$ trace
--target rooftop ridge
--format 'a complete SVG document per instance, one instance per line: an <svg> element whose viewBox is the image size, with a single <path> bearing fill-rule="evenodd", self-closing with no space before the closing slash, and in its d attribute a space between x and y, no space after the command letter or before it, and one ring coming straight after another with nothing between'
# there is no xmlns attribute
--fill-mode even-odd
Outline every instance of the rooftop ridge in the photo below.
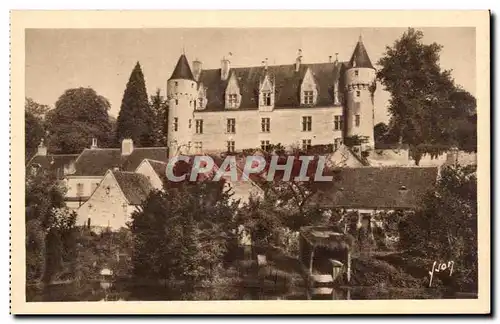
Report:
<svg viewBox="0 0 500 324"><path fill-rule="evenodd" d="M260 65L256 65L254 66L241 66L231 67L231 70L245 69L260 68L265 69L265 67ZM313 63L302 63L300 64L304 66L315 65L334 65L335 63L336 62L317 62ZM277 68L284 67L295 66L295 62L291 64L286 64L268 65L268 69L271 68ZM218 71L222 68L212 68L208 69L203 69L202 72L205 71ZM348 61L339 61L336 63L340 64L347 64L350 62Z"/></svg>

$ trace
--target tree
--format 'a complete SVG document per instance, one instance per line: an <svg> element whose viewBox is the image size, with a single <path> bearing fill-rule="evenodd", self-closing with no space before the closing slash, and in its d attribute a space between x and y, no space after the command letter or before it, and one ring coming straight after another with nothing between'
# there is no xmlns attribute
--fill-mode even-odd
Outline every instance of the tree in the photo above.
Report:
<svg viewBox="0 0 500 324"><path fill-rule="evenodd" d="M65 207L64 198L64 189L49 172L40 171L36 174L28 174L26 180L25 192L26 198L26 266L27 264L26 277L27 281L34 282L41 280L49 283L62 268L62 262L70 257L71 251L68 247L70 243L76 218L76 214L70 211Z"/></svg>
<svg viewBox="0 0 500 324"><path fill-rule="evenodd" d="M46 114L50 111L50 107L47 105L40 104L36 102L31 98L25 98L25 112L27 112L39 119L42 120L45 118Z"/></svg>
<svg viewBox="0 0 500 324"><path fill-rule="evenodd" d="M465 94L463 90L456 86L451 76L451 72L446 70L442 71L439 65L439 53L443 46L434 43L426 45L422 43L423 33L410 28L390 47L386 47L386 52L378 63L382 68L377 72L377 77L391 95L388 108L391 115L389 134L394 137L401 138L403 142L414 148L422 144L426 146L411 150L417 162L421 154L437 148L441 151L457 144L459 136L456 131L456 121L475 109L475 102L470 94Z"/></svg>
<svg viewBox="0 0 500 324"><path fill-rule="evenodd" d="M117 120L116 142L120 142L125 138L130 138L139 146L153 146L155 141L153 118L149 105L144 76L138 61L131 74L124 93L119 114Z"/></svg>
<svg viewBox="0 0 500 324"><path fill-rule="evenodd" d="M296 150L291 153L284 152L264 153L264 158L266 162L266 167L262 172L261 177L266 177L273 157L278 159L278 165L284 165L289 157L293 157L294 161L290 174L290 178L285 178L285 171L281 170L276 171L272 181L260 181L264 192L263 200L252 199L243 206L238 216L238 223L250 233L253 243L257 244L281 248L290 252L295 252L291 243L294 233L304 226L320 224L326 221L320 207L313 198L322 191L332 189L332 182L317 182L315 178L319 163L324 163L320 159L321 154L310 152L316 150L312 148L307 151ZM311 156L312 160L308 164L305 174L309 179L298 179L303 163L299 158L301 156ZM332 176L334 182L338 176L338 171L326 165L323 171L323 176Z"/></svg>
<svg viewBox="0 0 500 324"><path fill-rule="evenodd" d="M111 125L109 120L108 111L110 107L109 101L105 98L99 95L92 88L76 88L67 90L59 98L56 103L55 108L47 117L47 127L49 134L48 145L52 153L79 153L91 143L92 138L96 138L99 146L104 147L108 146L112 143L111 130Z"/></svg>
<svg viewBox="0 0 500 324"><path fill-rule="evenodd" d="M31 113L25 110L25 159L28 160L36 153L38 145L39 145L45 134L43 124L41 120Z"/></svg>
<svg viewBox="0 0 500 324"><path fill-rule="evenodd" d="M153 118L153 125L155 141L155 146L167 146L168 116L168 103L160 93L160 89L157 89L155 95L151 96L150 100L151 110Z"/></svg>
<svg viewBox="0 0 500 324"><path fill-rule="evenodd" d="M216 274L216 269L221 266L223 257L229 245L235 238L236 230L233 218L236 212L237 205L229 200L230 194L224 190L224 182L185 182L179 183L175 186L166 185L164 191L154 191L142 205L141 210L133 214L130 226L131 231L134 236L134 251L133 259L134 275L140 277L178 281L183 281L190 284L196 284L212 279Z"/></svg>
<svg viewBox="0 0 500 324"><path fill-rule="evenodd" d="M457 280L459 285L477 288L477 251L478 245L477 238L477 179L475 166L449 166L442 169L440 177L435 190L428 193L423 200L422 208L405 219L400 225L400 243L402 248L420 251L430 258L437 260L454 261L457 272Z"/></svg>

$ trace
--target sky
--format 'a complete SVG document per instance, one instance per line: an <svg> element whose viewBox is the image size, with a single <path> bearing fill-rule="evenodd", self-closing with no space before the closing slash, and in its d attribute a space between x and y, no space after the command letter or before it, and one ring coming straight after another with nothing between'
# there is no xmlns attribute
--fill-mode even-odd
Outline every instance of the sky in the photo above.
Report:
<svg viewBox="0 0 500 324"><path fill-rule="evenodd" d="M166 94L166 84L180 55L184 52L190 62L199 58L203 63L203 68L220 68L220 61L223 56L232 53L231 67L258 66L267 57L269 64L294 64L298 49L302 49L303 63L328 62L328 57L337 54L340 61L348 61L360 36L374 65L384 53L386 46L390 46L405 32L406 28L302 28L298 29L268 28L234 29L206 28L158 29L26 29L26 72L25 95L40 103L53 107L58 98L67 89L81 87L91 87L111 102L110 115L117 116L125 88L131 72L137 61L141 64L148 92L151 96L159 88L162 94ZM468 27L452 28L417 28L424 33L423 43L435 42L443 46L439 62L443 69L451 69L456 83L475 96L476 78L475 28ZM390 96L379 83L375 95L375 122L387 122L389 118L386 107Z"/></svg>

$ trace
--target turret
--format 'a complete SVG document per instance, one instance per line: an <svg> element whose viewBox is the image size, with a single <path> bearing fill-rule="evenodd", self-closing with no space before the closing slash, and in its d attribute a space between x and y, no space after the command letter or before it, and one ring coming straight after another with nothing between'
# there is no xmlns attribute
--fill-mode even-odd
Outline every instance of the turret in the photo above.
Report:
<svg viewBox="0 0 500 324"><path fill-rule="evenodd" d="M168 126L168 139L169 155L173 156L181 154L189 154L191 150L192 137L193 133L193 118L195 103L197 96L197 84L185 55L183 53L180 57L170 78L167 83L167 98L169 103Z"/></svg>
<svg viewBox="0 0 500 324"><path fill-rule="evenodd" d="M349 62L345 74L345 84L346 112L344 113L345 119L345 136L348 137L356 135L366 139L365 147L369 147L374 148L374 98L376 71L369 58L361 38L360 37Z"/></svg>

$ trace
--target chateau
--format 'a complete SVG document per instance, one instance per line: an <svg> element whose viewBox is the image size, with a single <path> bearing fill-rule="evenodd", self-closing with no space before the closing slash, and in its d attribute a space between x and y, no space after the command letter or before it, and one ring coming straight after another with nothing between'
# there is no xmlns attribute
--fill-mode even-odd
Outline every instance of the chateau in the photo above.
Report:
<svg viewBox="0 0 500 324"><path fill-rule="evenodd" d="M222 59L220 69L203 69L201 61L196 60L190 65L185 55L181 55L167 84L167 95L169 106L168 124L169 155L241 151L245 149L265 148L271 144L280 144L286 147L298 147L307 148L313 145L333 144L336 149L346 137L357 135L366 140L365 149L374 148L374 112L375 70L360 37L349 62L341 62L337 59L325 63L305 64L300 49L294 64L269 66L266 59L261 66L231 68L231 55Z"/></svg>

